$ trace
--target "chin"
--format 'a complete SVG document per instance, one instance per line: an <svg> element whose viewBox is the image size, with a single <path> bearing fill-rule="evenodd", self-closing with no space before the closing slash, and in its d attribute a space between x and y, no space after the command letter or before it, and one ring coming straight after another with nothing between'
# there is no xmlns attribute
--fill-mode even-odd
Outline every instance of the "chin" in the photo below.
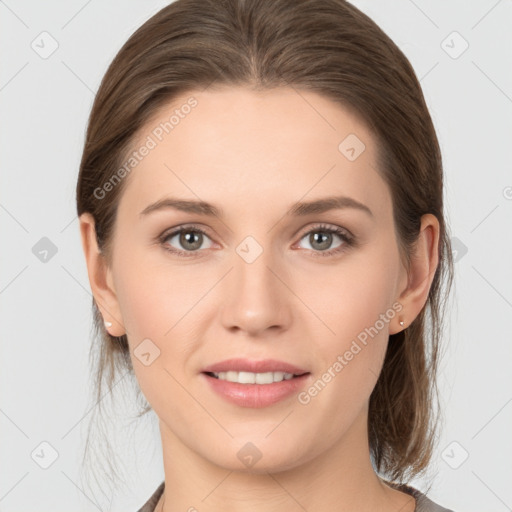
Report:
<svg viewBox="0 0 512 512"><path fill-rule="evenodd" d="M209 451L203 455L211 461L211 462L224 469L235 472L251 474L259 474L276 473L293 469L307 459L305 453L298 453L297 446L305 446L300 440L288 438L288 444L284 446L282 440L275 432L275 439L265 439L254 436L252 442L250 436L232 439L229 445L224 442L215 443L220 451L213 453Z"/></svg>

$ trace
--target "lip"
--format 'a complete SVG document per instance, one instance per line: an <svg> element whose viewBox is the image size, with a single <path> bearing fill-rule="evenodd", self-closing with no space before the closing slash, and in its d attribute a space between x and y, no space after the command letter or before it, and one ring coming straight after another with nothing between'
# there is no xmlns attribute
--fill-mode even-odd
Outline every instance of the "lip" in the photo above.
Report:
<svg viewBox="0 0 512 512"><path fill-rule="evenodd" d="M280 372L290 373L296 375L302 375L309 372L306 370L292 364L273 359L257 360L252 360L241 358L232 358L208 366L202 369L202 373L211 372L215 372L216 373L230 371L242 371L255 373ZM268 387L272 385L264 385Z"/></svg>
<svg viewBox="0 0 512 512"><path fill-rule="evenodd" d="M199 376L205 379L212 390L228 402L241 407L252 408L261 408L269 406L298 393L310 380L312 374L308 373L291 379L269 384L243 384L221 380L203 372Z"/></svg>

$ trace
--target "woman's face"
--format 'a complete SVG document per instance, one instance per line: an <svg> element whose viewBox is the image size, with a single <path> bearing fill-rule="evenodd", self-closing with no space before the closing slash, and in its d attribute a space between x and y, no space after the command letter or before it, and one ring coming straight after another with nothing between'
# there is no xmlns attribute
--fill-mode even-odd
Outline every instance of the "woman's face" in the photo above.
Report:
<svg viewBox="0 0 512 512"><path fill-rule="evenodd" d="M128 180L119 204L114 236L112 265L107 273L116 301L103 316L114 323L112 334L127 333L136 376L143 392L159 418L164 439L183 445L211 462L226 468L244 468L243 454L262 456L254 470L286 469L314 458L344 439L364 439L369 398L381 369L389 334L399 331L400 294L407 284L406 273L400 262L389 189L377 171L375 139L361 122L342 107L315 93L285 88L262 92L230 87L184 94L163 110L144 128L133 147L138 151L137 163L124 179ZM309 373L296 382L295 391L274 402L263 389L261 401L232 401L217 392L203 370L208 366L234 357L256 361L271 359L289 363ZM150 206L170 199L184 202L181 208ZM314 202L344 197L328 209ZM213 206L217 215L195 205L200 201ZM187 228L181 235L172 233L182 227Z"/></svg>

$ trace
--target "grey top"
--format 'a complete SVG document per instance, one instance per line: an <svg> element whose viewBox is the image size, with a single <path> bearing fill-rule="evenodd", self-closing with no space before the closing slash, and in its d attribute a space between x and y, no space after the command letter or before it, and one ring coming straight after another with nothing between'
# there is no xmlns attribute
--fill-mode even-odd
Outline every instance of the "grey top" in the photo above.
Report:
<svg viewBox="0 0 512 512"><path fill-rule="evenodd" d="M439 505L430 500L427 496L418 490L405 484L396 484L389 482L385 482L389 485L394 488L410 495L414 497L416 501L416 505L415 512L455 512ZM164 490L164 486L165 482L162 482L148 500L137 512L154 512L156 506Z"/></svg>
<svg viewBox="0 0 512 512"><path fill-rule="evenodd" d="M415 512L454 512L453 510L445 508L435 503L426 496L425 494L414 488L405 484L397 484L392 482L386 481L386 484L396 489L412 496L415 498L416 502ZM162 490L163 493L163 487Z"/></svg>

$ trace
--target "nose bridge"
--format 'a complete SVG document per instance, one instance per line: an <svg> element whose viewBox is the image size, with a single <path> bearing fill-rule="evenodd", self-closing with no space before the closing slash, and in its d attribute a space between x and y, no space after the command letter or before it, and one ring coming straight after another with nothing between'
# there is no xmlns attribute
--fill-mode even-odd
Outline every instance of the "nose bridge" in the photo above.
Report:
<svg viewBox="0 0 512 512"><path fill-rule="evenodd" d="M223 320L226 327L231 328L235 326L241 329L255 333L272 326L281 326L287 321L286 288L274 274L278 272L279 264L274 256L274 252L268 245L269 236L265 243L261 243L252 236L247 236L236 248L233 257L233 269L228 280L229 299L226 303L223 313Z"/></svg>

